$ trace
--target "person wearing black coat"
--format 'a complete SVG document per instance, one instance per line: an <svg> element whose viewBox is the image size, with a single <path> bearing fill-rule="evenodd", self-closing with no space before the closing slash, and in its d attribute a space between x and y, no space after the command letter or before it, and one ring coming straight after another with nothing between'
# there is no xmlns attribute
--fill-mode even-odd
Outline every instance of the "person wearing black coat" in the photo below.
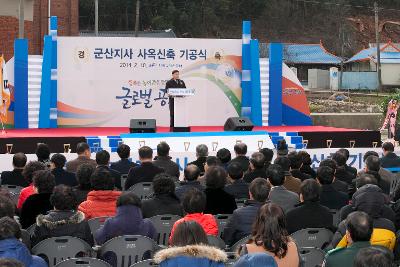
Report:
<svg viewBox="0 0 400 267"><path fill-rule="evenodd" d="M395 154L394 151L394 146L391 142L387 142L382 145L382 148L384 156L380 158L381 167L384 168L393 168L400 167L400 157Z"/></svg>
<svg viewBox="0 0 400 267"><path fill-rule="evenodd" d="M26 180L22 174L22 172L25 166L27 161L27 156L23 153L16 153L13 157L13 165L14 169L11 171L3 171L1 174L1 184L4 185L13 185L18 186L25 187L29 186L29 182Z"/></svg>
<svg viewBox="0 0 400 267"><path fill-rule="evenodd" d="M161 142L161 143L157 145L157 155L154 159L153 164L163 169L168 174L176 178L178 180L180 176L180 172L178 164L172 161L170 156L169 155L170 148L168 144L165 142Z"/></svg>
<svg viewBox="0 0 400 267"><path fill-rule="evenodd" d="M118 172L122 175L126 175L128 174L130 169L139 165L129 160L130 154L130 148L129 146L125 144L120 144L117 149L117 153L120 158L120 160L116 162L110 164L110 168Z"/></svg>
<svg viewBox="0 0 400 267"><path fill-rule="evenodd" d="M175 191L176 195L181 201L183 197L186 192L193 188L195 188L199 190L199 191L203 191L205 187L203 187L198 179L200 176L200 169L195 165L189 165L185 168L184 173L184 181L179 184L181 185L177 187Z"/></svg>
<svg viewBox="0 0 400 267"><path fill-rule="evenodd" d="M334 179L334 171L331 167L323 166L318 168L317 173L317 179L321 186L320 204L325 206L330 209L334 209L338 210L348 204L349 201L348 194L338 191L331 185Z"/></svg>
<svg viewBox="0 0 400 267"><path fill-rule="evenodd" d="M255 178L263 178L268 179L265 167L265 156L260 152L256 152L254 153L253 153L249 161L250 161L249 170L244 176L243 180L247 183L251 183Z"/></svg>
<svg viewBox="0 0 400 267"><path fill-rule="evenodd" d="M67 160L66 159L64 155L60 154L54 154L51 158L50 163L51 161L52 173L55 177L56 186L62 184L70 186L75 186L78 184L74 173L66 171L63 169Z"/></svg>
<svg viewBox="0 0 400 267"><path fill-rule="evenodd" d="M234 152L235 150L236 157L229 162L228 165L231 163L236 162L240 164L244 173L245 173L248 171L250 163L249 160L250 159L246 156L247 152L247 145L244 143L237 143L234 147Z"/></svg>
<svg viewBox="0 0 400 267"><path fill-rule="evenodd" d="M88 164L82 164L78 166L76 173L76 177L78 182L78 186L74 187L73 190L77 200L78 205L83 202L87 200L87 196L88 194L91 190L91 186L90 179L95 170L95 169L92 165Z"/></svg>
<svg viewBox="0 0 400 267"><path fill-rule="evenodd" d="M300 154L297 152L293 151L288 154L288 158L290 161L290 171L292 176L301 180L302 181L313 178L311 175L304 173L300 170L303 164L303 160L301 154Z"/></svg>
<svg viewBox="0 0 400 267"><path fill-rule="evenodd" d="M175 194L175 187L174 178L167 174L164 173L156 175L154 179L153 184L154 196L150 199L142 201L142 208L143 218L150 218L157 215L161 215L168 214L177 215L183 217L184 213L183 208L178 197Z"/></svg>
<svg viewBox="0 0 400 267"><path fill-rule="evenodd" d="M248 199L249 197L249 184L243 180L243 173L242 168L240 164L236 162L232 162L234 163L229 164L227 169L228 175L228 180L230 180L230 184L226 185L224 189L226 192L235 197L235 199Z"/></svg>
<svg viewBox="0 0 400 267"><path fill-rule="evenodd" d="M206 181L206 187L205 191L207 201L206 202L206 207L204 213L207 213L215 215L218 214L232 214L237 207L235 197L224 191L224 187L226 183L227 174L223 167L217 166L213 166L208 169L205 175Z"/></svg>
<svg viewBox="0 0 400 267"><path fill-rule="evenodd" d="M76 211L77 205L77 201L75 196L71 187L63 185L60 185L55 187L53 192L50 197L50 203L55 208L46 215L39 215L36 220L36 224L31 237L32 243L34 245L47 238L65 236L71 236L79 238L85 241L92 246L94 245L92 234L88 223L85 219L84 213Z"/></svg>
<svg viewBox="0 0 400 267"><path fill-rule="evenodd" d="M196 160L192 162L188 163L188 165L195 165L199 168L201 177L203 175L204 175L205 170L204 166L206 162L208 155L208 148L205 144L201 144L196 147Z"/></svg>
<svg viewBox="0 0 400 267"><path fill-rule="evenodd" d="M103 150L96 153L96 157L97 169L100 169L108 171L114 179L114 184L116 189L122 190L121 181L121 173L120 173L117 171L109 168L110 160L110 155L108 151L104 150Z"/></svg>

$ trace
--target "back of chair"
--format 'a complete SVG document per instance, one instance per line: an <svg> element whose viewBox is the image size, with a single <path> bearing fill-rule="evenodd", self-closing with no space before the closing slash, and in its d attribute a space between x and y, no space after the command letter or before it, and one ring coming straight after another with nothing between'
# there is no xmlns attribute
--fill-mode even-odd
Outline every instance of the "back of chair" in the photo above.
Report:
<svg viewBox="0 0 400 267"><path fill-rule="evenodd" d="M90 219L88 221L89 226L92 234L94 235L97 230L101 228L104 225L105 221L110 217L105 216L103 217L98 217Z"/></svg>
<svg viewBox="0 0 400 267"><path fill-rule="evenodd" d="M171 232L173 226L175 222L182 218L181 217L176 215L158 215L156 216L150 218L150 219L156 229L156 230L158 234L157 240L156 240L159 245L162 245L167 246Z"/></svg>
<svg viewBox="0 0 400 267"><path fill-rule="evenodd" d="M23 188L19 186L11 185L1 185L2 188L7 190L10 194L12 200L16 205L18 202L19 196L21 191Z"/></svg>
<svg viewBox="0 0 400 267"><path fill-rule="evenodd" d="M36 225L36 224L37 223L33 224L26 229L26 231L30 234L28 235L32 236Z"/></svg>
<svg viewBox="0 0 400 267"><path fill-rule="evenodd" d="M154 263L152 259L147 260L141 261L130 266L131 267L150 267L159 266L158 264Z"/></svg>
<svg viewBox="0 0 400 267"><path fill-rule="evenodd" d="M322 265L325 257L325 252L318 248L299 248L299 254L301 259L303 263L303 267L318 267Z"/></svg>
<svg viewBox="0 0 400 267"><path fill-rule="evenodd" d="M333 234L330 230L322 228L306 228L308 229L303 229L296 232L291 235L291 237L295 240L298 247L312 247L316 248L323 249L329 244L333 236Z"/></svg>
<svg viewBox="0 0 400 267"><path fill-rule="evenodd" d="M105 260L114 266L121 267L128 267L135 263L152 258L154 253L157 248L157 244L151 239L143 236L133 235L124 236L116 237L108 241L100 247L99 252L100 258Z"/></svg>
<svg viewBox="0 0 400 267"><path fill-rule="evenodd" d="M56 267L111 267L111 265L99 259L93 258L83 257L85 258L73 258L66 260L63 261L56 265Z"/></svg>
<svg viewBox="0 0 400 267"><path fill-rule="evenodd" d="M37 255L47 260L50 267L54 266L58 263L66 259L79 257L86 256L91 256L93 253L91 246L84 241L78 238L74 237L66 236L61 237L55 237L43 240L32 249L32 254Z"/></svg>
<svg viewBox="0 0 400 267"><path fill-rule="evenodd" d="M154 192L153 190L152 183L150 182L145 182L141 183L138 183L132 186L127 190L130 191L131 191L137 195L140 199L145 200L143 199L148 199L152 196Z"/></svg>
<svg viewBox="0 0 400 267"><path fill-rule="evenodd" d="M125 190L125 186L127 178L128 178L128 174L122 174L121 177L121 187L124 191Z"/></svg>
<svg viewBox="0 0 400 267"><path fill-rule="evenodd" d="M398 172L392 174L392 178L390 188L390 194L394 193L394 192L399 184L400 184L400 173Z"/></svg>
<svg viewBox="0 0 400 267"><path fill-rule="evenodd" d="M234 253L238 252L239 249L242 245L247 244L247 243L251 237L250 235L248 236L247 236L238 241L233 245L232 246L229 250L229 251Z"/></svg>
<svg viewBox="0 0 400 267"><path fill-rule="evenodd" d="M220 237L212 235L207 235L208 242L210 246L216 247L222 249L223 251L226 247L225 243Z"/></svg>
<svg viewBox="0 0 400 267"><path fill-rule="evenodd" d="M219 231L218 236L222 238L223 237L223 233L226 225L229 219L232 215L230 214L219 214L214 216L217 221L218 225L218 227Z"/></svg>
<svg viewBox="0 0 400 267"><path fill-rule="evenodd" d="M330 211L333 217L333 226L338 227L338 226L340 222L340 212L339 210L331 209Z"/></svg>
<svg viewBox="0 0 400 267"><path fill-rule="evenodd" d="M244 206L247 200L248 199L237 199L235 200L236 202L237 208L240 208Z"/></svg>

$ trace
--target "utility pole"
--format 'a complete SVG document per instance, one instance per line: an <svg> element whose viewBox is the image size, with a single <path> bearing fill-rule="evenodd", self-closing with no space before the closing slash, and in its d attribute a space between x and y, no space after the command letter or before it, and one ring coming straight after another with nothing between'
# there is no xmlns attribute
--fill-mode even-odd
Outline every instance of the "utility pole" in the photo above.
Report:
<svg viewBox="0 0 400 267"><path fill-rule="evenodd" d="M374 4L375 18L375 29L376 35L377 61L377 71L378 87L378 91L381 91L382 89L381 69L381 64L380 47L380 43L379 24L379 10L378 3L376 0Z"/></svg>
<svg viewBox="0 0 400 267"><path fill-rule="evenodd" d="M20 0L19 9L19 38L22 39L24 38L24 7L24 0Z"/></svg>
<svg viewBox="0 0 400 267"><path fill-rule="evenodd" d="M136 0L136 8L135 25L135 37L138 37L139 26L140 16L140 0Z"/></svg>
<svg viewBox="0 0 400 267"><path fill-rule="evenodd" d="M98 4L99 6L98 0L95 0L95 36L98 36L99 24L99 8Z"/></svg>

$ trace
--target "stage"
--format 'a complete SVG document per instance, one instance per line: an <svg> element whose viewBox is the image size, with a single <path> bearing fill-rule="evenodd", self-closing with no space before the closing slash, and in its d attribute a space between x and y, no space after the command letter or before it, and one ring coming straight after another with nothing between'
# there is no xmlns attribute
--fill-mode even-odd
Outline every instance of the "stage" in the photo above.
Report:
<svg viewBox="0 0 400 267"><path fill-rule="evenodd" d="M257 147L267 147L270 138L274 146L278 140L285 138L290 147L297 149L306 148L311 149L328 147L327 141L332 140L331 148L351 147L360 148L377 147L381 146L381 136L379 131L375 131L327 127L319 126L282 126L254 127L253 132L224 132L223 127L215 126L210 127L191 127L191 133L169 133L169 127L158 127L156 133L150 134L139 134L125 135L129 133L129 127L110 127L76 128L38 129L7 129L6 132L0 135L0 154L9 153L12 145L11 153L22 152L29 154L34 152L38 143L45 143L49 145L53 153L61 153L66 152L66 147L71 149L71 152L75 152L76 144L80 142L86 141L96 150L103 148L114 152L123 138L131 138L137 137L146 142L146 139L152 137L160 137L162 139L169 137L178 137L185 141L190 137L196 139L203 136L209 136L212 132L214 143L218 141L219 136L230 136L233 144L240 140L254 136L265 136L264 140L257 140Z"/></svg>

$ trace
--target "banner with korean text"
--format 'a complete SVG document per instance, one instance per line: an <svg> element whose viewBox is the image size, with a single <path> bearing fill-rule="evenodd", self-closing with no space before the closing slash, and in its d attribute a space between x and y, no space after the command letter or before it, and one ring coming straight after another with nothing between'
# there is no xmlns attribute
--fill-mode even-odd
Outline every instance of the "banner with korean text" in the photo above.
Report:
<svg viewBox="0 0 400 267"><path fill-rule="evenodd" d="M165 84L171 77L171 72L176 69L180 71L180 78L185 81L187 88L195 89L195 95L189 97L191 109L190 120L190 126L220 126L224 124L227 118L240 115L241 105L241 40L227 39L134 38L126 37L115 38L103 37L58 37L58 127L126 127L132 118L156 118L158 126L169 126L169 117L168 96L166 95Z"/></svg>

